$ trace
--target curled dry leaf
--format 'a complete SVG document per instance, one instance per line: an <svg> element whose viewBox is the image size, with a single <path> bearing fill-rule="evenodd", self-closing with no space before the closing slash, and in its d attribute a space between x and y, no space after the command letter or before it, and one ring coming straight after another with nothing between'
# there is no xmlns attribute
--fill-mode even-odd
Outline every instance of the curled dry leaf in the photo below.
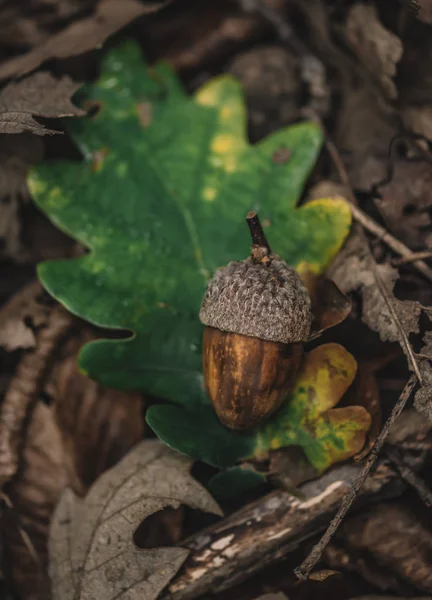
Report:
<svg viewBox="0 0 432 600"><path fill-rule="evenodd" d="M360 460L368 454L381 430L382 414L380 400L380 392L376 372L385 366L394 357L394 353L391 355L387 355L384 360L359 361L358 363L356 376L352 385L344 399L344 406L359 405L364 406L371 417L371 425L367 435L367 439L365 444L361 451L355 455L355 460Z"/></svg>
<svg viewBox="0 0 432 600"><path fill-rule="evenodd" d="M401 40L394 34L383 26L379 19L376 8L373 4L355 3L349 12L346 24L346 39L349 44L368 71L377 82L386 96L394 99L397 95L397 89L392 79L396 73L396 66L402 56L403 48Z"/></svg>
<svg viewBox="0 0 432 600"><path fill-rule="evenodd" d="M209 65L224 62L236 54L237 49L244 47L246 41L249 46L254 40L261 38L270 27L263 18L256 14L244 13L236 3L229 0L221 0L217 2L189 3L184 1L174 20L170 15L162 13L153 18L151 24L144 32L155 56L168 63L177 71L207 69ZM277 0L279 5L285 0Z"/></svg>
<svg viewBox="0 0 432 600"><path fill-rule="evenodd" d="M420 354L424 357L430 357L419 360L419 366L423 381L423 385L416 393L414 399L414 406L420 413L432 421L432 367L431 363L432 357L432 332L430 331L425 333L423 340L425 345L421 349Z"/></svg>
<svg viewBox="0 0 432 600"><path fill-rule="evenodd" d="M47 574L48 560L47 541L50 518L61 492L68 482L66 469L63 460L63 448L60 434L54 420L51 409L42 403L38 403L31 416L25 445L22 455L22 467L18 475L6 489L14 508L6 513L3 531L6 556L12 584L19 597L28 600L45 600L50 597L49 583ZM23 530L29 536L31 546L25 542L22 535ZM31 551L32 546L37 553L37 557L32 556Z"/></svg>
<svg viewBox="0 0 432 600"><path fill-rule="evenodd" d="M354 227L352 233L344 247L335 260L330 270L330 275L345 293L355 290L361 290L363 299L362 316L362 321L374 331L378 332L383 341L400 342L404 345L401 339L401 334L392 317L383 296L376 283L370 257L361 239L356 233L356 227ZM420 304L415 301L401 301L395 298L393 290L395 283L399 276L397 270L387 264L382 264L375 267L384 286L389 294L391 302L406 335L419 332L419 319L422 309Z"/></svg>
<svg viewBox="0 0 432 600"><path fill-rule="evenodd" d="M85 499L80 499L69 489L65 490L54 515L49 540L50 569L53 585L54 600L88 600L98 598L124 600L155 599L184 562L189 551L180 547L145 549L139 549L134 545L133 534L143 520L168 506L176 508L184 503L193 508L219 515L221 511L208 492L192 478L189 472L192 461L153 440L147 440L139 444L119 463L100 477L92 487Z"/></svg>
<svg viewBox="0 0 432 600"><path fill-rule="evenodd" d="M26 182L26 177L29 165L37 162L43 158L43 146L40 138L29 133L23 133L11 136L6 134L0 134L0 258L12 259L17 262L22 262L29 259L29 254L21 239L21 227L20 210L22 202L28 198Z"/></svg>
<svg viewBox="0 0 432 600"><path fill-rule="evenodd" d="M350 312L352 307L352 302L338 287L335 282L327 278L318 277L309 271L303 271L301 274L302 279L308 291L312 304L312 310L314 317L312 325L311 336L312 340L326 330L344 321Z"/></svg>
<svg viewBox="0 0 432 600"><path fill-rule="evenodd" d="M341 538L354 556L363 555L368 563L374 566L378 565L382 572L389 572L400 581L411 583L416 590L432 593L432 572L430 568L430 557L432 550L432 535L415 513L402 506L392 504L382 503L363 514L349 519L342 525Z"/></svg>
<svg viewBox="0 0 432 600"><path fill-rule="evenodd" d="M420 20L428 24L432 24L432 0L409 0L412 6L417 9L417 15Z"/></svg>
<svg viewBox="0 0 432 600"><path fill-rule="evenodd" d="M34 333L34 328L39 328L47 322L51 310L43 300L44 294L41 284L36 281L26 286L10 299L0 310L0 344L6 351L10 352L19 348L27 349L35 347L36 341Z"/></svg>
<svg viewBox="0 0 432 600"><path fill-rule="evenodd" d="M268 593L255 598L254 600L288 600L287 596L282 592L277 592L275 593Z"/></svg>
<svg viewBox="0 0 432 600"><path fill-rule="evenodd" d="M298 61L294 54L279 45L273 46L258 47L235 56L227 70L241 81L245 93L252 139L260 139L267 133L291 122L298 118L301 94L301 83L298 71ZM286 158L288 162L290 152Z"/></svg>
<svg viewBox="0 0 432 600"><path fill-rule="evenodd" d="M388 151L391 140L398 132L398 127L396 115L377 93L376 86L363 81L357 81L355 85L344 95L334 136L336 144L342 155L347 158L345 162L349 172L351 183L354 189L359 190L370 191L372 185L381 182L387 175Z"/></svg>
<svg viewBox="0 0 432 600"><path fill-rule="evenodd" d="M21 55L6 62L0 66L0 80L15 76L19 76L29 73L46 61L52 59L62 59L81 54L100 47L108 37L138 17L156 11L167 4L172 0L149 2L145 4L135 0L103 0L98 3L94 14L74 22L36 47L26 54Z"/></svg>
<svg viewBox="0 0 432 600"><path fill-rule="evenodd" d="M48 129L33 118L35 116L50 118L85 115L85 111L73 105L70 98L82 84L74 82L67 76L57 79L47 72L38 72L17 82L10 82L0 93L0 133L16 134L26 131L39 135L58 133L58 131Z"/></svg>
<svg viewBox="0 0 432 600"><path fill-rule="evenodd" d="M63 349L58 361L51 374L47 391L53 399L53 409L57 424L61 432L66 457L70 471L71 481L76 482L76 489L87 489L95 479L119 460L136 444L142 439L144 434L143 399L141 394L133 392L124 392L100 386L78 370L77 357L80 346L94 338L94 333L87 327L83 327L77 335L70 339Z"/></svg>
<svg viewBox="0 0 432 600"><path fill-rule="evenodd" d="M413 250L423 250L427 248L432 248L432 217L430 213L432 205L432 166L428 162L398 159L392 162L390 181L378 187L380 197L375 199L375 203L389 230Z"/></svg>

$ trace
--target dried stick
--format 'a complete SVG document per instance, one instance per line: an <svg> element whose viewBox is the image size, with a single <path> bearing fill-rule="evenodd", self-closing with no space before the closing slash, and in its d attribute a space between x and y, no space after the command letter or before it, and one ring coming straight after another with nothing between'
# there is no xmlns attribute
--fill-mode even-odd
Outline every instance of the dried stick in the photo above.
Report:
<svg viewBox="0 0 432 600"><path fill-rule="evenodd" d="M60 305L52 311L48 324L37 336L37 344L35 349L26 353L21 360L5 394L3 401L0 407L0 486L4 485L15 473L18 467L19 453L25 421L30 405L37 394L44 379L49 360L52 356L54 350L58 343L65 334L73 322L73 318Z"/></svg>
<svg viewBox="0 0 432 600"><path fill-rule="evenodd" d="M280 489L241 508L235 513L215 523L185 540L179 542L179 546L189 548L190 553L182 568L162 596L164 600L190 600L203 594L220 592L249 578L270 564L283 558L308 539L323 530L338 507L343 497L350 489L361 469L360 465L346 464L335 467L319 478L300 486L301 500ZM356 499L356 507L365 506L378 500L399 496L406 488L395 467L386 459L380 458L377 466L367 479ZM408 444L412 455L411 467L417 471L425 464L427 453L432 447L432 423L418 419L413 410L414 420L407 419L411 425L401 428L398 434L397 444L402 446Z"/></svg>
<svg viewBox="0 0 432 600"><path fill-rule="evenodd" d="M369 474L371 469L375 463L389 433L392 426L396 422L410 397L417 382L416 377L412 375L403 390L389 417L385 423L365 463L360 472L354 481L351 488L344 497L338 511L320 540L314 547L308 556L299 567L295 568L295 573L299 579L306 580L321 556L324 549L328 544L347 513Z"/></svg>
<svg viewBox="0 0 432 600"><path fill-rule="evenodd" d="M424 251L414 252L411 256L407 256L392 260L394 266L401 266L413 262L424 259L428 259L432 258L432 250L426 250Z"/></svg>

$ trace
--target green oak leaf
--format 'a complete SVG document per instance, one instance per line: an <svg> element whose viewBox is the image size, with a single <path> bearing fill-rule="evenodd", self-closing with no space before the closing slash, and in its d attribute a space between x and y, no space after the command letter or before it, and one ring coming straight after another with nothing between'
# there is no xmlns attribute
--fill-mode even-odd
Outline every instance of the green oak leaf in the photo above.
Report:
<svg viewBox="0 0 432 600"><path fill-rule="evenodd" d="M349 458L361 450L371 423L371 417L363 406L351 406L335 408L355 377L357 367L356 362L350 353L338 344L331 343L319 346L307 354L293 389L281 409L263 425L250 431L242 432L227 429L218 420L211 406L201 406L198 410L168 405L151 407L146 415L149 424L163 441L179 451L218 467L226 468L251 458L263 459L273 450L292 445L301 446L312 465L320 473L336 462Z"/></svg>
<svg viewBox="0 0 432 600"><path fill-rule="evenodd" d="M229 76L216 77L191 96L186 95L173 72L166 65L146 66L136 45L129 43L107 53L103 61L101 78L86 90L88 101L98 103L99 109L95 116L77 120L68 129L84 157L83 161L62 160L41 164L29 176L29 186L37 204L58 227L85 245L90 252L80 258L41 263L37 272L46 289L71 312L99 326L132 332L128 339L101 340L85 345L79 358L80 368L102 384L118 388L141 390L189 407L209 403L203 391L201 364L202 327L197 316L207 280L219 266L247 257L251 245L244 220L249 209L258 211L274 250L297 269L321 273L336 254L350 229L351 209L342 198L317 200L296 208L307 178L321 149L322 135L316 124L306 122L279 130L257 144L249 145L246 134L246 111L240 84Z"/></svg>

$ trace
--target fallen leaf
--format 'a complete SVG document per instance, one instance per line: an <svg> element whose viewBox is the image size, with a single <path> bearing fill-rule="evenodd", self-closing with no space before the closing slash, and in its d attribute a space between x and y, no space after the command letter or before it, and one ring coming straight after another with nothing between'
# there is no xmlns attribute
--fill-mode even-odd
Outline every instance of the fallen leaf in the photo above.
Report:
<svg viewBox="0 0 432 600"><path fill-rule="evenodd" d="M15 590L21 598L28 600L45 600L50 597L50 586L47 573L48 561L47 541L49 524L53 510L63 489L68 483L67 471L65 465L61 438L50 408L39 402L32 413L22 456L22 467L18 475L10 484L7 491L14 509L7 513L3 526L3 538L5 546L5 555L8 560L8 571ZM23 531L29 536L30 542L37 553L36 560L22 536Z"/></svg>
<svg viewBox="0 0 432 600"><path fill-rule="evenodd" d="M83 326L79 333L72 338L61 351L56 364L50 375L47 391L52 399L52 407L61 435L70 472L70 481L77 481L78 489L86 489L107 469L114 465L136 444L144 437L144 418L143 414L144 404L141 394L134 392L126 392L102 387L79 371L77 365L77 355L80 347L86 342L95 338L95 333Z"/></svg>
<svg viewBox="0 0 432 600"><path fill-rule="evenodd" d="M61 161L37 166L28 180L36 202L55 223L91 249L90 254L73 261L53 261L39 265L39 275L49 292L73 312L96 324L135 331L133 339L98 341L84 347L80 355L80 368L106 386L139 391L190 405L204 400L201 349L203 328L197 316L208 279L217 268L233 260L245 258L250 250L250 239L244 219L251 206L259 211L273 248L290 264L320 274L339 250L349 229L352 214L345 200L320 199L296 209L300 194L321 145L321 132L315 124L306 122L281 130L255 145L247 143L244 102L238 82L224 75L209 82L191 98L183 92L175 75L164 65L146 69L137 46L127 44L106 55L100 80L89 88L90 100L103 103L96 117L76 123L74 140L86 149L84 162ZM151 123L143 129L138 106L151 102ZM274 162L273 155L283 147L292 152L289 162ZM92 155L106 148L103 159L95 172Z"/></svg>
<svg viewBox="0 0 432 600"><path fill-rule="evenodd" d="M252 458L265 459L272 451L292 445L301 447L314 468L320 473L336 462L350 458L362 449L371 421L370 415L363 406L335 407L354 379L356 368L356 361L343 347L336 344L323 344L307 354L293 389L282 408L265 423L251 431L241 432L227 429L218 420L209 401L190 410L180 406L166 405L152 406L147 413L147 421L161 439L170 446L188 455L218 467L228 467Z"/></svg>
<svg viewBox="0 0 432 600"><path fill-rule="evenodd" d="M316 338L326 330L344 321L351 311L352 305L351 301L337 286L332 280L324 277L317 277L305 270L300 274L310 296L314 318L312 325L310 339Z"/></svg>
<svg viewBox="0 0 432 600"><path fill-rule="evenodd" d="M432 205L432 165L425 161L416 161L404 159L397 159L392 161L392 165L390 181L376 188L380 197L375 198L375 203L389 231L413 250L423 250L432 247L432 217L430 212Z"/></svg>
<svg viewBox="0 0 432 600"><path fill-rule="evenodd" d="M358 363L358 369L353 384L344 398L343 402L344 406L363 406L368 412L371 417L371 425L367 435L367 440L364 446L359 453L355 456L355 460L362 460L369 452L373 446L377 437L381 431L382 417L380 398L380 390L376 374L376 371L381 369L396 356L393 352L385 355L378 360L360 360Z"/></svg>
<svg viewBox="0 0 432 600"><path fill-rule="evenodd" d="M408 106L402 110L402 116L405 127L405 129L424 136L429 139L432 139L432 107L429 105L424 105L422 106Z"/></svg>
<svg viewBox="0 0 432 600"><path fill-rule="evenodd" d="M326 580L328 577L340 574L342 573L339 571L334 570L330 569L320 569L322 570L314 571L308 575L308 579L314 581L322 582Z"/></svg>
<svg viewBox="0 0 432 600"><path fill-rule="evenodd" d="M38 72L17 82L10 82L0 93L0 133L16 134L26 131L39 135L58 133L58 131L48 129L32 117L36 116L50 118L55 118L69 116L81 116L86 113L72 104L70 98L82 84L74 82L67 76L57 79L47 72Z"/></svg>
<svg viewBox="0 0 432 600"><path fill-rule="evenodd" d="M404 347L400 332L392 316L381 292L376 283L374 272L374 267L378 272L379 276L390 297L391 302L406 335L419 332L419 319L422 309L421 305L415 301L401 301L394 297L393 289L399 272L388 264L384 264L373 266L370 262L370 256L360 238L356 233L355 226L343 249L336 258L329 272L330 276L344 293L356 290L361 291L363 300L362 307L362 321L374 331L379 333L381 340L393 342L398 341Z"/></svg>
<svg viewBox="0 0 432 600"><path fill-rule="evenodd" d="M298 58L286 48L279 46L261 46L247 51L236 56L228 67L228 72L237 77L243 86L247 104L249 125L252 140L259 140L266 134L290 123L300 117L301 83L298 70Z"/></svg>
<svg viewBox="0 0 432 600"><path fill-rule="evenodd" d="M27 349L34 348L36 341L33 328L38 328L46 322L51 310L43 300L44 292L39 282L33 282L21 290L4 305L0 308L0 345L10 352L20 348Z"/></svg>
<svg viewBox="0 0 432 600"><path fill-rule="evenodd" d="M401 58L403 51L402 41L393 33L384 27L380 21L375 5L369 4L356 3L349 9L346 25L346 37L347 41L361 62L366 68L372 77L376 80L387 97L394 99L397 95L397 89L393 81L396 71L396 66Z"/></svg>
<svg viewBox="0 0 432 600"><path fill-rule="evenodd" d="M293 495L298 495L299 491L297 489L299 485L309 480L315 479L318 475L317 471L309 461L305 453L300 446L290 446L271 452L267 476L270 483L275 486L290 492Z"/></svg>
<svg viewBox="0 0 432 600"><path fill-rule="evenodd" d="M398 596L378 595L364 595L362 596L357 596L350 600L430 600L430 596L425 596L405 597Z"/></svg>
<svg viewBox="0 0 432 600"><path fill-rule="evenodd" d="M277 592L275 593L268 593L255 598L254 600L288 600L287 596L282 592Z"/></svg>
<svg viewBox="0 0 432 600"><path fill-rule="evenodd" d="M410 0L411 4L418 10L417 15L420 20L428 24L432 24L432 0Z"/></svg>
<svg viewBox="0 0 432 600"><path fill-rule="evenodd" d="M432 332L429 331L425 333L423 338L424 344L420 351L421 356L426 356L431 358L422 358L418 360L420 372L423 380L423 384L414 395L414 405L418 412L427 417L431 422L432 420L432 349Z"/></svg>
<svg viewBox="0 0 432 600"><path fill-rule="evenodd" d="M4 79L24 75L34 70L47 60L67 58L81 54L100 47L107 38L124 27L129 23L140 16L154 12L168 4L172 0L164 0L152 2L145 4L135 0L102 0L96 6L95 13L80 20L75 21L59 32L55 34L27 53L14 58L0 65L0 79Z"/></svg>
<svg viewBox="0 0 432 600"><path fill-rule="evenodd" d="M334 140L342 156L349 173L351 184L355 190L370 192L372 186L384 180L387 175L388 156L391 140L399 133L397 116L394 110L385 103L371 84L360 80L352 88L348 88L343 96L334 135Z"/></svg>
<svg viewBox="0 0 432 600"><path fill-rule="evenodd" d="M66 22L75 17L84 11L88 11L98 0L63 0L59 1L53 0L34 0L17 3L13 0L3 0L0 16L0 22L1 42L3 47L16 48L20 53L25 48L35 46L43 41Z"/></svg>
<svg viewBox="0 0 432 600"><path fill-rule="evenodd" d="M235 3L230 0L220 0L216 3L202 3L196 4L182 3L181 10L177 11L175 20L167 13L161 12L154 17L147 28L144 23L143 32L153 55L168 63L177 71L195 72L200 69L205 71L214 64L223 64L247 44L253 44L254 40L261 40L264 34L271 30L271 25L260 15L246 13ZM277 0L278 4L283 4L283 0Z"/></svg>
<svg viewBox="0 0 432 600"><path fill-rule="evenodd" d="M256 433L254 454L260 456L276 449L293 444L301 446L312 465L320 472L337 462L351 457L363 448L367 432L371 424L371 417L363 406L335 407L354 380L357 367L355 360L341 345L332 343L319 346L308 353L292 390L279 412Z"/></svg>
<svg viewBox="0 0 432 600"><path fill-rule="evenodd" d="M193 508L220 515L219 507L204 488L193 479L189 473L191 461L153 440L139 443L120 463L100 477L91 488L85 499L80 499L69 489L65 490L55 511L51 528L49 545L51 574L54 600L84 600L92 598L117 599L155 599L178 570L190 552L180 547L144 549L136 548L133 539L134 532L143 520L168 506L175 508L184 503Z"/></svg>
<svg viewBox="0 0 432 600"><path fill-rule="evenodd" d="M0 134L0 258L12 260L16 262L24 262L29 260L30 256L21 238L21 207L28 199L26 180L27 172L30 164L34 164L43 158L43 148L41 139L29 133L23 133L11 136L6 134Z"/></svg>
<svg viewBox="0 0 432 600"><path fill-rule="evenodd" d="M430 531L423 523L416 512L398 504L381 503L356 516L350 518L343 522L339 534L343 539L346 546L355 557L362 556L371 565L379 568L382 573L390 573L396 581L401 581L411 585L415 589L428 593L432 593L432 573L430 569L430 557L432 550L432 535Z"/></svg>

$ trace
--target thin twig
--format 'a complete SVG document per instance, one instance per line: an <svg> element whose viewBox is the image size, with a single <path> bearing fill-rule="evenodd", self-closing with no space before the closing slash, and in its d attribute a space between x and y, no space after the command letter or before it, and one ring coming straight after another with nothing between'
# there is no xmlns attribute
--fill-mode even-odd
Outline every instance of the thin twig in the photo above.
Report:
<svg viewBox="0 0 432 600"><path fill-rule="evenodd" d="M417 493L426 506L431 507L432 505L432 493L421 478L405 463L400 453L396 447L390 446L386 450L386 454L397 469L401 476Z"/></svg>
<svg viewBox="0 0 432 600"><path fill-rule="evenodd" d="M395 252L401 256L412 261L412 265L430 281L432 281L432 269L425 263L421 260L416 259L415 254L411 250L365 213L358 207L356 198L352 189L347 171L339 153L335 145L323 129L325 136L325 144L335 166L342 184L346 187L347 199L350 203L353 216L366 230L375 235ZM321 122L318 118L318 123L322 126Z"/></svg>
<svg viewBox="0 0 432 600"><path fill-rule="evenodd" d="M328 544L349 510L359 491L362 487L365 481L377 459L380 452L392 427L399 417L412 393L417 384L417 380L415 376L411 375L391 413L384 425L362 469L352 485L351 489L344 497L336 515L332 520L323 536L300 566L295 569L295 573L298 578L302 580L307 580L311 572L320 558L324 549Z"/></svg>
<svg viewBox="0 0 432 600"><path fill-rule="evenodd" d="M414 262L419 260L432 258L432 250L427 250L423 251L415 252L410 256L405 256L398 259L395 259L392 261L394 266L401 266L409 263Z"/></svg>

